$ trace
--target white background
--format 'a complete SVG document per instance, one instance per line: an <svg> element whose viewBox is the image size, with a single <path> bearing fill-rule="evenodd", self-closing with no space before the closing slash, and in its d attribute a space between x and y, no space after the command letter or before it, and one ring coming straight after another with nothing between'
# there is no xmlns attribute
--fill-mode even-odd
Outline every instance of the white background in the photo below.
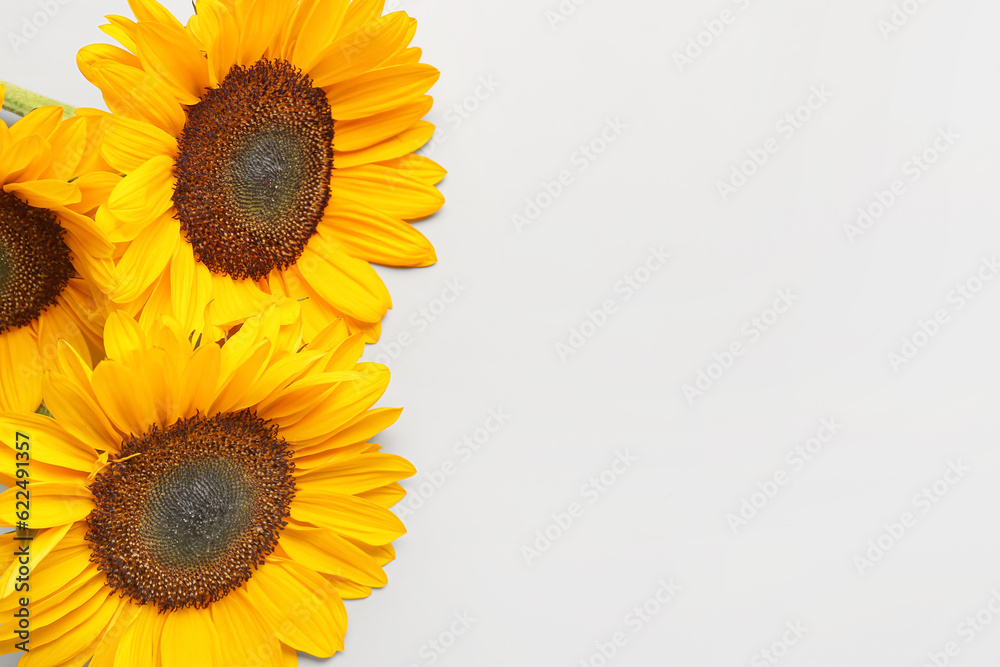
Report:
<svg viewBox="0 0 1000 667"><path fill-rule="evenodd" d="M422 270L382 270L396 305L368 358L387 355L394 379L382 404L406 406L403 417L379 442L414 461L422 473L406 484L412 497L431 496L409 517L387 588L349 606L348 651L330 662L344 666L603 666L600 647L620 631L625 641L607 665L772 665L758 651L774 650L786 666L920 667L954 640L952 666L985 667L1000 657L1000 618L985 610L979 632L966 625L1000 588L1000 443L997 436L1000 280L976 283L982 262L1000 252L1000 135L1000 4L987 0L907 0L914 15L886 35L894 0L586 1L556 22L559 0L402 0L402 8L421 21L415 42L442 72L431 116L440 129L427 153L447 167L444 210L419 226L437 246L439 264ZM39 0L4 0L0 76L78 105L101 106L100 95L74 69L76 50L105 36L96 29L105 13L129 14L124 0L70 0L16 53L9 41L40 8ZM780 148L725 202L717 186L773 136ZM852 241L846 228L898 178L904 189L884 214ZM843 426L801 469L785 456L816 434L824 417ZM454 445L483 426L492 408L510 416L470 458ZM537 539L574 502L583 512L535 559L524 554ZM639 459L602 494L583 489L622 452ZM947 320L905 364L890 361L939 309ZM917 179L911 163L948 127L959 138ZM795 305L751 341L752 317L765 317L779 290L791 291ZM640 624L629 613L655 596L662 580L681 586L677 596ZM944 477L951 461L969 469L933 503L914 497ZM625 127L591 162L578 151L615 119ZM704 394L688 400L683 390L703 371L716 376ZM746 351L725 370L710 364L735 341ZM557 352L576 328L592 335L569 356ZM610 298L616 310L601 327L582 326ZM672 255L659 271L644 272L651 246ZM818 110L801 109L815 86L832 94ZM564 169L572 181L552 200L544 188ZM732 526L745 498L761 506L745 525ZM682 67L676 59L700 35L704 52ZM755 493L778 473L789 475L769 500ZM785 623L802 624L805 634L784 651ZM518 228L511 216L533 214L525 199L544 205L532 223ZM461 637L449 635L455 613L475 619ZM898 539L883 533L909 511L914 519ZM732 20L716 38L705 30L725 9ZM797 112L808 117L790 137L780 119ZM450 461L455 467L439 490L425 484ZM876 562L860 562L879 538L890 549ZM629 275L648 280L630 296L618 283ZM462 293L451 305L437 301L450 280ZM166 4L186 20L191 3L174 0ZM968 301L955 288L982 288ZM421 307L440 313L427 327Z"/></svg>

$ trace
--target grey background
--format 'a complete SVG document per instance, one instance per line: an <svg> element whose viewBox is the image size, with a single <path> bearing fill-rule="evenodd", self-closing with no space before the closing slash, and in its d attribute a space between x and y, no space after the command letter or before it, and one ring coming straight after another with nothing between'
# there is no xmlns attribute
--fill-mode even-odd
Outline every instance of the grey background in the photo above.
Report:
<svg viewBox="0 0 1000 667"><path fill-rule="evenodd" d="M406 520L388 587L349 607L348 651L330 661L341 666L594 665L620 631L612 665L770 665L762 650L782 654L782 666L922 666L954 641L948 665L986 666L1000 654L1000 621L986 605L1000 585L1000 448L997 437L999 281L989 282L959 309L958 292L1000 248L997 120L1000 103L1000 6L987 0L647 1L562 0L566 21L552 22L560 0L494 3L430 0L396 2L421 22L415 42L442 72L430 118L440 129L426 152L449 169L442 212L419 225L437 246L439 264L422 270L382 270L395 305L367 358L388 359L394 378L382 405L405 405L403 417L379 441L423 471L406 485L414 498L444 469L453 471ZM72 66L77 49L105 37L96 28L105 13L129 14L123 0L68 0L16 53L7 37L40 9L38 0L4 0L0 76L79 105L101 106L100 96ZM845 228L898 178L906 190L853 244ZM765 144L779 149L725 202L717 184ZM941 309L948 320L908 363L895 369L890 357ZM529 563L522 550L574 503L580 504L572 525ZM556 348L611 298L616 311L564 360ZM571 180L530 225L518 230L514 220L565 169ZM948 128L959 138L915 181L907 164ZM726 10L731 23L685 68L674 59ZM793 450L815 435L824 418L843 426L800 470ZM790 137L778 122L809 99L813 86L831 94ZM602 493L583 487L626 451L637 460ZM626 126L593 162L577 153L615 119ZM681 589L639 625L632 609L654 599L662 580ZM763 317L781 289L794 295L794 305L763 331L751 319ZM967 470L932 503L918 495L944 478L951 462ZM683 392L701 370L719 378L693 402ZM640 270L653 246L671 253L665 266L647 275ZM736 532L730 522L746 498L763 506ZM745 349L723 373L709 366L736 341ZM869 567L858 561L880 537L892 547ZM881 30L901 5L917 11L896 31ZM494 434L480 432L493 408L510 416ZM631 295L618 284L629 273L649 280ZM898 539L882 534L908 512L913 516ZM450 636L455 613L474 619L461 636ZM437 301L451 280L461 285L452 304ZM467 436L484 442L476 453L455 444ZM186 19L188 1L165 3ZM980 626L962 625L983 609ZM760 484L774 492L762 505Z"/></svg>

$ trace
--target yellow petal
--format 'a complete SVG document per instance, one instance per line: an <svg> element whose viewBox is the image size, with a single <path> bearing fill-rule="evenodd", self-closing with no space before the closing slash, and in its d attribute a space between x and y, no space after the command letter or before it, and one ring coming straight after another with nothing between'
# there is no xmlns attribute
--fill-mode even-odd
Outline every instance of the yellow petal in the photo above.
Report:
<svg viewBox="0 0 1000 667"><path fill-rule="evenodd" d="M304 351L294 355L288 355L276 361L272 362L249 388L237 405L240 409L253 406L260 405L276 392L282 390L312 366L322 357L318 354ZM283 349L280 345L276 342L271 349Z"/></svg>
<svg viewBox="0 0 1000 667"><path fill-rule="evenodd" d="M323 51L316 61L315 66L311 61L303 65L317 87L325 87L364 73L377 67L391 55L405 46L408 33L409 17L403 12L394 12L341 35Z"/></svg>
<svg viewBox="0 0 1000 667"><path fill-rule="evenodd" d="M219 381L222 354L221 349L218 345L210 344L201 345L191 356L189 360L183 366L181 401L180 411L184 417L190 417L197 411L204 413L208 411L216 397L216 391Z"/></svg>
<svg viewBox="0 0 1000 667"><path fill-rule="evenodd" d="M360 150L391 138L411 127L432 109L433 98L425 94L400 106L380 113L351 120L336 120L334 145L337 151L347 152Z"/></svg>
<svg viewBox="0 0 1000 667"><path fill-rule="evenodd" d="M185 123L185 115L182 107L176 100L170 86L161 78L156 75L114 60L97 57L85 47L78 56L78 65L86 77L101 89L105 102L113 113L148 122L174 136L178 135Z"/></svg>
<svg viewBox="0 0 1000 667"><path fill-rule="evenodd" d="M167 155L160 155L150 159L120 181L110 194L107 209L120 224L117 228L109 231L109 238L115 242L134 239L140 233L171 208L173 189L176 181L173 172L173 158Z"/></svg>
<svg viewBox="0 0 1000 667"><path fill-rule="evenodd" d="M381 165L395 170L406 177L420 181L431 186L436 185L447 175L447 171L431 159L421 155L413 154L396 159L380 162Z"/></svg>
<svg viewBox="0 0 1000 667"><path fill-rule="evenodd" d="M340 32L345 33L350 32L365 24L374 20L382 14L384 6L384 0L352 0L342 27Z"/></svg>
<svg viewBox="0 0 1000 667"><path fill-rule="evenodd" d="M88 583L75 589L58 603L50 605L41 611L37 602L31 606L33 614L31 644L32 649L59 639L61 635L70 629L77 626L98 609L106 599L111 591L98 580L96 587L91 579Z"/></svg>
<svg viewBox="0 0 1000 667"><path fill-rule="evenodd" d="M155 0L128 0L128 4L138 21L145 21L165 24L177 27L181 26L180 22L165 7Z"/></svg>
<svg viewBox="0 0 1000 667"><path fill-rule="evenodd" d="M417 64L422 58L422 49L415 47L410 47L399 52L384 62L381 66L386 66L409 64Z"/></svg>
<svg viewBox="0 0 1000 667"><path fill-rule="evenodd" d="M318 443L300 447L296 451L297 457L312 456L328 452L334 455L339 448L366 442L396 422L403 408L378 408L362 412L341 427L334 435L325 437ZM300 465L297 460L296 465Z"/></svg>
<svg viewBox="0 0 1000 667"><path fill-rule="evenodd" d="M172 158L176 156L177 150L176 139L159 128L148 123L119 116L116 116L109 126L107 136L102 148L103 155L111 166L123 173L129 174L137 170L154 157L166 155ZM162 162L157 165L161 167L161 179L164 171Z"/></svg>
<svg viewBox="0 0 1000 667"><path fill-rule="evenodd" d="M331 181L331 193L379 209L388 215L407 220L424 218L439 210L445 200L436 188L423 182L408 177L393 169L380 165L370 164L343 170L335 169Z"/></svg>
<svg viewBox="0 0 1000 667"><path fill-rule="evenodd" d="M104 334L104 343L108 359L115 360L131 364L136 363L136 359L144 353L148 347L145 333L135 320L122 311L114 312L108 319Z"/></svg>
<svg viewBox="0 0 1000 667"><path fill-rule="evenodd" d="M312 338L305 348L319 350L325 352L334 352L340 365L328 364L325 370L351 370L364 350L363 343L359 343L356 336L352 336L342 318L328 323L321 335ZM353 359L344 358L344 355L353 355Z"/></svg>
<svg viewBox="0 0 1000 667"><path fill-rule="evenodd" d="M282 667L281 645L277 637L265 624L257 610L251 607L243 597L236 595L230 595L211 605L210 610L222 656L220 665L258 665L262 667Z"/></svg>
<svg viewBox="0 0 1000 667"><path fill-rule="evenodd" d="M68 301L74 297L75 292L68 289L57 299L58 307L51 308L40 317L38 323L38 340L39 350L43 355L43 364L47 367L53 367L60 342L65 342L78 351L82 358L87 362L91 361L91 356L84 330L85 324L75 317L73 309L68 305ZM84 263L78 260L77 267Z"/></svg>
<svg viewBox="0 0 1000 667"><path fill-rule="evenodd" d="M189 243L182 242L177 244L170 267L172 312L184 331L202 331L205 325L204 318L205 311L211 301L213 283L211 274L205 266L194 259L193 248Z"/></svg>
<svg viewBox="0 0 1000 667"><path fill-rule="evenodd" d="M121 52L120 61L126 64L131 64L138 67L138 61L133 54L136 50L135 39L136 23L130 19L117 15L107 15L106 17L111 23L98 26L101 30L121 44L128 51L109 45L112 49L116 49Z"/></svg>
<svg viewBox="0 0 1000 667"><path fill-rule="evenodd" d="M339 373L311 373L300 379L292 382L287 387L280 387L273 393L258 404L257 410L259 415L266 420L274 420L280 424L296 420L297 415L311 410L324 401L327 395L332 392L338 382L359 379L362 375L352 372L341 372Z"/></svg>
<svg viewBox="0 0 1000 667"><path fill-rule="evenodd" d="M315 484L343 494L354 495L396 482L413 476L416 472L412 464L404 458L388 454L378 453L351 457L338 462L311 469L307 473L298 475L297 485Z"/></svg>
<svg viewBox="0 0 1000 667"><path fill-rule="evenodd" d="M94 154L99 151L99 147L96 143L87 141L89 126L93 121L89 121L85 116L75 116L61 123L57 129L53 132L49 140L53 148L54 159L44 176L61 181L69 181L77 175L79 166L86 161L88 165ZM78 187L78 183L74 182L73 185Z"/></svg>
<svg viewBox="0 0 1000 667"><path fill-rule="evenodd" d="M186 608L165 613L162 635L160 639L160 658L162 667L214 667L222 664L216 631L212 624L209 612L202 609Z"/></svg>
<svg viewBox="0 0 1000 667"><path fill-rule="evenodd" d="M294 498L290 506L291 516L296 520L332 530L346 537L352 537L365 542L378 545L389 543L405 534L405 528L399 519L390 511L369 501L349 495L343 494L315 485L307 485L297 490Z"/></svg>
<svg viewBox="0 0 1000 667"><path fill-rule="evenodd" d="M229 349L234 339L230 339L223 347L222 354L222 369L220 373L221 378L217 396L208 412L212 414L233 410L240 400L264 370L271 348L270 342L264 341L259 342L245 354L242 354L237 358L229 353L234 351Z"/></svg>
<svg viewBox="0 0 1000 667"><path fill-rule="evenodd" d="M113 424L123 436L137 436L158 421L157 403L148 386L135 370L120 362L108 359L98 364L94 371L92 381L95 394ZM126 387L130 389L126 393L121 389Z"/></svg>
<svg viewBox="0 0 1000 667"><path fill-rule="evenodd" d="M105 631L98 639L89 667L114 667L114 663L123 635L139 614L142 607L127 601L119 609L108 625ZM67 665L63 667L80 667L77 665ZM132 663L138 665L143 663Z"/></svg>
<svg viewBox="0 0 1000 667"><path fill-rule="evenodd" d="M239 42L239 30L233 13L218 0L199 0L198 5L198 15L192 18L192 29L204 45L207 54L209 82L215 88L224 78L235 61Z"/></svg>
<svg viewBox="0 0 1000 667"><path fill-rule="evenodd" d="M43 391L47 407L64 430L79 440L96 449L116 451L121 441L94 395L91 385L92 372L79 353L66 343L61 343L57 354L58 372L47 374L43 381Z"/></svg>
<svg viewBox="0 0 1000 667"><path fill-rule="evenodd" d="M102 596L99 607L78 625L67 631L56 641L32 649L23 655L19 664L46 667L62 663L77 655L91 644L109 624L123 602L116 594Z"/></svg>
<svg viewBox="0 0 1000 667"><path fill-rule="evenodd" d="M42 379L43 363L38 347L37 336L29 325L0 333L0 411L34 412L42 402Z"/></svg>
<svg viewBox="0 0 1000 667"><path fill-rule="evenodd" d="M336 241L348 254L372 263L393 266L421 267L433 264L437 260L434 248L427 238L410 224L359 203L344 199L331 198L327 211L318 229L321 236Z"/></svg>
<svg viewBox="0 0 1000 667"><path fill-rule="evenodd" d="M380 320L391 306L391 300L382 280L368 263L351 257L320 237L313 236L294 267L317 295L338 310L358 319L371 322Z"/></svg>
<svg viewBox="0 0 1000 667"><path fill-rule="evenodd" d="M343 648L343 640L346 629L346 614L343 609L343 603L328 582L315 572L293 562L277 563L268 562L261 566L248 582L245 589L239 591L253 608L257 610L283 643L319 657L329 657Z"/></svg>
<svg viewBox="0 0 1000 667"><path fill-rule="evenodd" d="M76 583L83 585L99 572L89 560L91 552L86 548L57 549L51 553L30 573L31 579L30 583L32 596L35 600L40 600L71 587L75 588ZM16 604L17 600L16 594L9 599Z"/></svg>
<svg viewBox="0 0 1000 667"><path fill-rule="evenodd" d="M146 228L131 242L118 266L118 271L121 281L119 287L111 294L112 299L120 303L126 303L135 299L164 273L167 263L171 258L177 245L181 243L179 221L173 218L163 217L156 223Z"/></svg>
<svg viewBox="0 0 1000 667"><path fill-rule="evenodd" d="M139 318L140 326L148 330L154 328L161 320L161 316L169 316L171 312L170 282L169 275L164 273L155 279L147 291L143 292L129 308L141 307Z"/></svg>
<svg viewBox="0 0 1000 667"><path fill-rule="evenodd" d="M439 78L439 72L434 67L424 64L411 64L387 67L367 72L348 80L337 83L327 88L333 118L348 120L386 111L410 102L427 92Z"/></svg>
<svg viewBox="0 0 1000 667"><path fill-rule="evenodd" d="M93 499L82 479L77 483L50 483L40 482L32 483L27 491L15 486L0 494L0 522L6 526L13 526L23 520L30 529L47 528L85 519L94 507Z"/></svg>
<svg viewBox="0 0 1000 667"><path fill-rule="evenodd" d="M29 135L7 146L0 160L0 182L10 182L17 178L25 180L31 180L41 173L50 160L51 150L49 144L40 137L35 135Z"/></svg>
<svg viewBox="0 0 1000 667"><path fill-rule="evenodd" d="M346 15L348 4L347 0L303 0L299 4L284 36L283 55L305 71L309 73L323 49L329 44L332 35L336 35Z"/></svg>
<svg viewBox="0 0 1000 667"><path fill-rule="evenodd" d="M30 572L35 569L44 558L58 543L70 528L71 523L66 523L59 526L39 531L30 543L29 553L26 564ZM0 597L7 597L13 592L18 584L17 577L22 556L18 556L10 565L0 578ZM40 610L37 603L33 611L37 614Z"/></svg>
<svg viewBox="0 0 1000 667"><path fill-rule="evenodd" d="M56 106L43 106L33 110L16 123L10 127L10 136L15 140L33 135L37 135L43 138L48 138L60 124L65 113L62 107Z"/></svg>
<svg viewBox="0 0 1000 667"><path fill-rule="evenodd" d="M64 426L67 417L61 415L59 420L32 413L12 413L0 414L0 440L9 450L28 451L31 462L42 462L74 471L89 474L98 455L95 449L68 431ZM10 470L16 465L11 461ZM27 445L17 446L26 441ZM17 460L22 460L26 457L22 456Z"/></svg>
<svg viewBox="0 0 1000 667"><path fill-rule="evenodd" d="M159 614L156 605L144 605L139 608L138 614L125 630L118 647L118 653L114 660L114 667L152 667L162 664L155 653L162 632L165 615Z"/></svg>
<svg viewBox="0 0 1000 667"><path fill-rule="evenodd" d="M220 326L238 322L262 312L266 306L273 302L274 298L257 287L253 280L234 280L225 274L211 274L212 285L211 289L213 300L210 311L213 322Z"/></svg>
<svg viewBox="0 0 1000 667"><path fill-rule="evenodd" d="M179 103L190 105L197 104L209 84L208 65L199 45L190 33L179 25L139 22L136 36L137 54L147 70L159 73L171 87Z"/></svg>
<svg viewBox="0 0 1000 667"><path fill-rule="evenodd" d="M93 219L87 216L76 213L67 208L59 212L59 220L72 238L67 238L67 244L76 244L76 248L70 247L76 252L75 256L77 268L94 268L104 265L95 260L102 259L111 259L115 248Z"/></svg>
<svg viewBox="0 0 1000 667"><path fill-rule="evenodd" d="M80 188L82 200L75 208L80 211L90 212L99 205L105 203L113 190L122 180L119 175L108 172L92 172L78 177L74 182ZM102 227L102 231L107 232Z"/></svg>
<svg viewBox="0 0 1000 667"><path fill-rule="evenodd" d="M364 363L358 365L356 369L365 373L365 377L361 380L343 382L336 388L327 402L311 413L301 418L297 423L286 428L289 438L299 442L335 433L342 426L372 406L383 394L389 382L389 371L384 367L376 364Z"/></svg>
<svg viewBox="0 0 1000 667"><path fill-rule="evenodd" d="M240 40L235 64L248 66L260 59L267 49L278 41L278 37L286 24L292 6L285 0L236 0L236 13L237 23L241 29Z"/></svg>
<svg viewBox="0 0 1000 667"><path fill-rule="evenodd" d="M387 578L381 567L366 553L332 531L323 529L308 528L291 523L282 532L280 539L281 546L294 560L316 571L346 578L364 585L380 587L387 583Z"/></svg>
<svg viewBox="0 0 1000 667"><path fill-rule="evenodd" d="M406 491L398 482L387 485L366 491L358 494L358 497L363 498L383 507L388 508L392 507L400 501L406 496Z"/></svg>
<svg viewBox="0 0 1000 667"><path fill-rule="evenodd" d="M344 600L350 600L368 597L372 593L372 588L364 585L358 584L350 580L329 575L325 575L330 582Z"/></svg>
<svg viewBox="0 0 1000 667"><path fill-rule="evenodd" d="M379 143L358 151L348 152L335 152L335 167L341 169L399 158L415 151L428 142L434 134L435 128L433 124L425 121L417 121L413 126L397 135Z"/></svg>
<svg viewBox="0 0 1000 667"><path fill-rule="evenodd" d="M79 202L81 198L79 189L73 183L48 179L17 183L10 183L3 186L5 192L19 194L29 205L39 208L52 208Z"/></svg>

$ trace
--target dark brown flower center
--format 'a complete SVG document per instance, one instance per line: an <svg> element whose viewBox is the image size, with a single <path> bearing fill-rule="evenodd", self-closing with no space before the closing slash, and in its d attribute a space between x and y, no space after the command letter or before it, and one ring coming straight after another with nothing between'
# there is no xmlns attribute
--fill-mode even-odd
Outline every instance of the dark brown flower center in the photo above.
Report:
<svg viewBox="0 0 1000 667"><path fill-rule="evenodd" d="M296 261L314 232L328 202L333 156L334 120L324 91L313 86L311 79L283 60L260 60L248 68L234 65L218 88L207 90L200 102L187 109L187 119L178 142L178 156L175 162L176 185L173 199L184 235L193 246L196 258L215 273L226 274L235 279L259 279L275 269L285 269Z"/></svg>
<svg viewBox="0 0 1000 667"><path fill-rule="evenodd" d="M63 239L65 232L51 211L30 206L15 195L0 190L0 334L26 325L35 320L47 309L53 305L75 274L69 249Z"/></svg>
<svg viewBox="0 0 1000 667"><path fill-rule="evenodd" d="M124 442L119 455L97 476L91 486L96 508L89 514L87 539L92 546L92 560L105 572L109 586L140 604L156 604L161 611L190 607L205 607L243 585L275 547L294 493L293 465L289 447L273 427L249 411L181 420L165 429L153 428Z"/></svg>

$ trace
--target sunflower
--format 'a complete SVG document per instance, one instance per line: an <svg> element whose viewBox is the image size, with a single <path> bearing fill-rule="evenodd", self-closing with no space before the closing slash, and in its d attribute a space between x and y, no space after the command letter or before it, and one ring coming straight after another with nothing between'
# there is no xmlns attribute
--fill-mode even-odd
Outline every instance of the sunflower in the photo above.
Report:
<svg viewBox="0 0 1000 667"><path fill-rule="evenodd" d="M34 411L40 406L43 372L53 359L57 340L68 340L87 362L98 352L102 324L100 290L109 286L113 270L113 246L88 215L120 179L110 174L95 148L101 133L101 120L91 117L63 118L63 107L51 106L37 108L9 127L0 121L0 411ZM0 103L4 97L4 87L0 84Z"/></svg>
<svg viewBox="0 0 1000 667"><path fill-rule="evenodd" d="M19 562L12 559L17 540L5 541L9 565L0 579L0 652L11 652L22 640L14 613L30 594L30 651L22 656L20 665L127 665L293 665L296 650L327 657L342 649L347 620L343 599L364 597L387 581L382 567L395 556L391 542L406 531L389 508L405 495L398 481L415 473L406 459L384 453L368 439L396 420L400 409L370 409L386 387L390 373L382 365L357 362L365 341L337 319L304 346L298 303L290 302L250 319L223 343L193 342L177 322L164 318L148 330L120 311L110 314L104 334L108 357L91 372L83 359L64 343L47 381L46 402L53 415L0 414L0 471L14 471L17 451L26 451L30 512L17 516L14 503L22 477L3 472L0 481L12 487L0 496L2 522L37 532L29 543L29 593L18 592Z"/></svg>
<svg viewBox="0 0 1000 667"><path fill-rule="evenodd" d="M213 322L236 323L278 297L302 300L307 339L340 315L352 332L364 332L369 343L378 339L381 319L391 306L390 296L371 263L400 267L428 266L437 260L431 243L409 223L435 213L444 203L436 185L446 173L433 161L413 153L430 139L435 126L420 119L431 109L432 98L425 94L438 78L438 70L420 62L421 49L409 47L417 22L401 11L382 15L383 0L199 0L186 26L153 0L128 0L137 20L113 15L102 29L125 48L96 43L81 50L77 60L83 74L100 89L113 116L102 154L124 176L97 217L120 245L119 281L110 297L145 324L166 313L179 319L184 326L199 331L207 308Z"/></svg>

